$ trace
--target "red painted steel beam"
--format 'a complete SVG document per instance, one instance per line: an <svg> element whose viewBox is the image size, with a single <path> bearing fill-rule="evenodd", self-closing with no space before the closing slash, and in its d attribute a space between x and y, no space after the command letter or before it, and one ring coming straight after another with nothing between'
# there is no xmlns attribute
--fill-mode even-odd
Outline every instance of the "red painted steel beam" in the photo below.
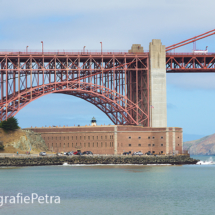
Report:
<svg viewBox="0 0 215 215"><path fill-rule="evenodd" d="M149 64L148 53L138 55L134 54L125 54L121 55L112 53L108 55L80 56L71 55L67 56L51 55L47 56L43 55L27 55L23 56L19 55L1 56L0 52L0 66L1 78L0 87L1 91L0 116L2 120L15 115L21 109L34 100L44 95L51 93L65 93L79 97L93 104L101 110L116 124L127 124L148 126L149 118L148 109L143 101L149 101L147 90L149 85L148 80L144 78L149 71ZM130 87L136 94L129 99L128 96ZM129 85L129 78L131 75L133 78L131 85ZM143 81L138 85L139 79ZM135 81L133 74L136 74ZM141 76L138 79L137 75ZM141 91L146 89L146 92Z"/></svg>
<svg viewBox="0 0 215 215"><path fill-rule="evenodd" d="M170 51L172 50L183 46L194 42L213 35L215 34L215 29L212 30L207 32L191 38L178 43L174 44L170 46L166 47L166 51Z"/></svg>
<svg viewBox="0 0 215 215"><path fill-rule="evenodd" d="M167 54L166 57L166 67L167 73L174 73L178 72L183 73L200 73L200 72L204 73L211 72L215 72L215 53L211 54L206 54L208 55L202 54L204 55L197 54L193 55L183 54L176 53L178 54Z"/></svg>

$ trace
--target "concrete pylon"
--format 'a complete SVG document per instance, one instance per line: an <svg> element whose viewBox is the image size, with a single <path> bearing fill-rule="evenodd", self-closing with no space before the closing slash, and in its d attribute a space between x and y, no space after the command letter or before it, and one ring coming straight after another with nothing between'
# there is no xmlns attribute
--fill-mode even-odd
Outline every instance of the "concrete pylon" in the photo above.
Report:
<svg viewBox="0 0 215 215"><path fill-rule="evenodd" d="M150 126L153 127L167 127L167 111L166 92L166 54L165 47L166 46L162 45L161 40L157 39L153 39L149 46L150 69Z"/></svg>

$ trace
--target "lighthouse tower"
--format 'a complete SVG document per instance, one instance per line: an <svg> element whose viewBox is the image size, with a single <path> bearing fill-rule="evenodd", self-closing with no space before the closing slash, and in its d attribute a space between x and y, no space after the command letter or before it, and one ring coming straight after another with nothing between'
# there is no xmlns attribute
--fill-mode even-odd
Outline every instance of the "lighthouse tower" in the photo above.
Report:
<svg viewBox="0 0 215 215"><path fill-rule="evenodd" d="M96 123L96 119L93 117L91 121L91 126L96 126L97 124Z"/></svg>

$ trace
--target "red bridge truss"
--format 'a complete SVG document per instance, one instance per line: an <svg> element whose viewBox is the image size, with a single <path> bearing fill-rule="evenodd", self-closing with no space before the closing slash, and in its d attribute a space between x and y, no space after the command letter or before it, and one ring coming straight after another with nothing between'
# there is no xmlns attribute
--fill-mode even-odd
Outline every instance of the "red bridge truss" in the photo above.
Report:
<svg viewBox="0 0 215 215"><path fill-rule="evenodd" d="M141 53L135 54L118 52L106 53L67 53L63 52L51 53L43 52L45 53L6 52L8 53L0 53L0 120L4 120L14 115L20 110L32 101L44 95L52 93L61 93L75 96L83 99L93 104L106 114L114 124L123 125L138 125L149 126L149 53ZM215 53L200 54L188 53L172 53L166 52L166 65L167 73L182 72L215 72Z"/></svg>
<svg viewBox="0 0 215 215"><path fill-rule="evenodd" d="M189 73L208 72L215 72L215 53L200 54L188 53L167 53L166 56L166 63L167 73L182 72Z"/></svg>
<svg viewBox="0 0 215 215"><path fill-rule="evenodd" d="M149 62L148 53L143 53L138 55L125 53L53 53L29 53L13 52L11 53L0 53L0 71L1 75L0 86L0 120L4 120L14 115L20 110L32 101L44 95L52 93L61 93L75 96L83 99L93 104L106 114L110 118L114 124L123 125L138 125L149 126Z"/></svg>

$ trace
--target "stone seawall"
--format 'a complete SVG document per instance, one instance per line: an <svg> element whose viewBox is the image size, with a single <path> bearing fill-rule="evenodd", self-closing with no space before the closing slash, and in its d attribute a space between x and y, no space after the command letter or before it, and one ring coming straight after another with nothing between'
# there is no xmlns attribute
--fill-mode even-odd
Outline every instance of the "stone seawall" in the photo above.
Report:
<svg viewBox="0 0 215 215"><path fill-rule="evenodd" d="M0 166L32 166L55 165L61 165L66 162L66 163L71 164L141 164L145 165L148 164L167 164L178 165L191 164L195 164L199 161L184 155L182 156L132 156L78 156L72 156L68 157L64 156L42 157L8 157L0 158Z"/></svg>

